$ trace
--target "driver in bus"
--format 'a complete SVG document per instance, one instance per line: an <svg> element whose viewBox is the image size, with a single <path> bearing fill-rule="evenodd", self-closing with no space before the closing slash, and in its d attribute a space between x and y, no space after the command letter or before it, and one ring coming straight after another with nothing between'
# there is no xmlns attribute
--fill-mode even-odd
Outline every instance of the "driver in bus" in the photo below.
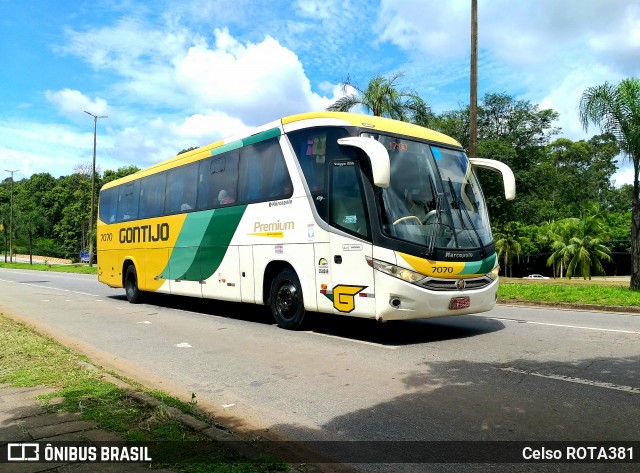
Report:
<svg viewBox="0 0 640 473"><path fill-rule="evenodd" d="M422 223L426 223L427 216L435 207L435 202L429 191L425 188L421 188L419 189L408 190L407 195L407 208L411 214L419 218Z"/></svg>

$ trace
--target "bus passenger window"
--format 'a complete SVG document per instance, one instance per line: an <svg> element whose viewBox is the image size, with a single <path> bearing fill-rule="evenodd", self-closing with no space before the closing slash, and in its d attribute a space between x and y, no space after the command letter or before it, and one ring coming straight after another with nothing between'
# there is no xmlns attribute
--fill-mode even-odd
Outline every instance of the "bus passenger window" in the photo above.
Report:
<svg viewBox="0 0 640 473"><path fill-rule="evenodd" d="M125 221L137 219L138 215L138 209L140 189L140 181L138 180L126 184L122 186L120 186L119 191L117 213L116 219L119 221Z"/></svg>
<svg viewBox="0 0 640 473"><path fill-rule="evenodd" d="M154 174L141 179L140 202L139 218L149 218L163 215L164 210L166 179L167 172L163 172Z"/></svg>
<svg viewBox="0 0 640 473"><path fill-rule="evenodd" d="M118 191L117 187L101 191L100 193L99 210L99 217L102 222L107 223L114 223L116 218L117 207Z"/></svg>
<svg viewBox="0 0 640 473"><path fill-rule="evenodd" d="M198 163L186 165L175 168L167 172L167 189L165 207L165 214L173 214L190 210L195 208L196 204L196 198L198 171Z"/></svg>
<svg viewBox="0 0 640 473"><path fill-rule="evenodd" d="M223 189L232 198L237 195L238 171L238 151L234 150L200 161L199 166L197 186L198 188L198 195L197 208L201 210L216 208L226 204L220 204L219 195Z"/></svg>

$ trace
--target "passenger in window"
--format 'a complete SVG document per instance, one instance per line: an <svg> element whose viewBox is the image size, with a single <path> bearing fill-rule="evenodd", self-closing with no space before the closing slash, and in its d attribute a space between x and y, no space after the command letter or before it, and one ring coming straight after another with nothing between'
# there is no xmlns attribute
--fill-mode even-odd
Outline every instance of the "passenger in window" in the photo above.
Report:
<svg viewBox="0 0 640 473"><path fill-rule="evenodd" d="M225 205L230 204L235 202L235 198L234 200L231 196L230 197L226 190L225 191L224 189L219 192L218 196L218 200L221 205Z"/></svg>

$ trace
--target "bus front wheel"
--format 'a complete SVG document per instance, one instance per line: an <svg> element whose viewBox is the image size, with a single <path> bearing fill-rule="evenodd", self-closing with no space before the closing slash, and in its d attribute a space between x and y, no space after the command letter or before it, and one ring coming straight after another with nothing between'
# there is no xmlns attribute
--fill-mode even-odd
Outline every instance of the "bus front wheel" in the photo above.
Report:
<svg viewBox="0 0 640 473"><path fill-rule="evenodd" d="M131 303L137 303L141 302L142 296L140 289L139 291L137 272L135 266L132 264L127 267L125 274L125 278L124 282L125 292L127 300Z"/></svg>
<svg viewBox="0 0 640 473"><path fill-rule="evenodd" d="M302 325L305 315L305 311L302 291L300 283L296 273L292 269L286 268L281 271L274 279L271 286L270 299L270 305L273 316L279 327L290 330L296 330Z"/></svg>

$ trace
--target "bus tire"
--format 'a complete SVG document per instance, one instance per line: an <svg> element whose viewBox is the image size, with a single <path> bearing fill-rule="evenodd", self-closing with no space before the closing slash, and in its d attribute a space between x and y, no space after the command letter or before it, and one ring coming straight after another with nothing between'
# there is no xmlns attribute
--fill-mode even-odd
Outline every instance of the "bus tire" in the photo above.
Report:
<svg viewBox="0 0 640 473"><path fill-rule="evenodd" d="M142 291L139 290L137 272L135 266L131 263L127 268L125 273L124 284L125 292L127 300L133 304L142 302Z"/></svg>
<svg viewBox="0 0 640 473"><path fill-rule="evenodd" d="M279 327L288 330L297 330L302 324L305 316L305 312L302 289L297 274L290 268L285 268L278 273L272 282L270 294L270 305L272 314Z"/></svg>

